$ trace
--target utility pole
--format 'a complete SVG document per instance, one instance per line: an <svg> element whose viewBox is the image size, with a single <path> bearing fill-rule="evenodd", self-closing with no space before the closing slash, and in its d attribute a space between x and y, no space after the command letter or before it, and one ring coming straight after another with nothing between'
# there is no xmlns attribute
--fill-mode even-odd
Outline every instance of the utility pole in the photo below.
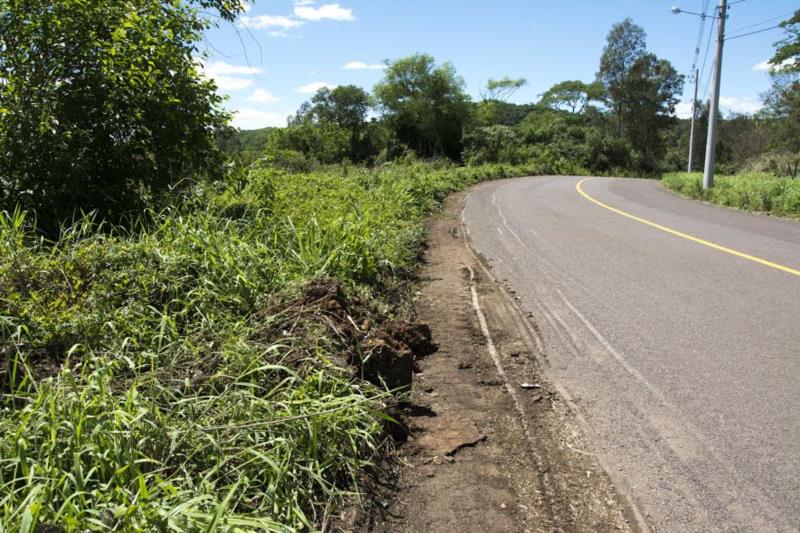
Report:
<svg viewBox="0 0 800 533"><path fill-rule="evenodd" d="M703 182L703 189L709 189L713 187L717 126L717 118L719 107L721 72L724 40L725 24L727 13L727 0L720 0L719 6L718 31L716 54L713 72L713 84L709 114L708 133L705 157L705 164Z"/></svg>
<svg viewBox="0 0 800 533"><path fill-rule="evenodd" d="M692 111L689 146L688 167L687 172L691 174L693 165L694 153L694 147L695 143L694 139L695 131L695 126L697 111L697 99L699 80L699 70L695 68L694 77L694 95L692 105Z"/></svg>

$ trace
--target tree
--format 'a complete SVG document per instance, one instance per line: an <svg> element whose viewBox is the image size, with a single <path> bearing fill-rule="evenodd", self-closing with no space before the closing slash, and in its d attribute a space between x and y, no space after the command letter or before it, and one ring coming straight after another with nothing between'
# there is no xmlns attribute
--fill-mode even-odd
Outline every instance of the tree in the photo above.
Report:
<svg viewBox="0 0 800 533"><path fill-rule="evenodd" d="M617 118L617 134L622 135L622 115L627 90L626 83L629 72L633 66L646 52L646 34L643 28L633 23L630 18L626 18L623 22L614 24L607 36L607 43L603 50L597 75L597 80L605 89L607 98Z"/></svg>
<svg viewBox="0 0 800 533"><path fill-rule="evenodd" d="M214 83L201 77L195 57L197 43L211 22L201 9L214 9L223 20L232 20L244 7L242 0L0 0L0 125L0 205L5 209L17 204L36 211L40 224L52 229L79 210L95 210L100 217L114 219L142 207L161 192L187 178L200 177L221 168L219 152L214 143L214 133L228 122Z"/></svg>
<svg viewBox="0 0 800 533"><path fill-rule="evenodd" d="M447 63L438 66L430 55L418 54L392 62L386 71L384 80L376 85L375 92L388 124L398 142L407 145L422 157L445 156L455 160L460 159L462 138L469 115L469 99L464 90L465 84L452 65Z"/></svg>
<svg viewBox="0 0 800 533"><path fill-rule="evenodd" d="M349 157L354 161L363 161L374 155L375 148L365 138L365 129L367 121L367 116L372 106L370 95L362 88L352 85L335 87L334 89L322 88L312 97L311 101L303 104L293 119L290 120L290 127L305 123L320 124L329 123L349 132L350 141Z"/></svg>
<svg viewBox="0 0 800 533"><path fill-rule="evenodd" d="M489 79L485 89L481 91L481 95L484 100L505 101L521 88L527 84L527 80L524 78L513 79L506 76L500 79Z"/></svg>
<svg viewBox="0 0 800 533"><path fill-rule="evenodd" d="M596 82L588 84L578 80L569 80L563 82L557 83L541 95L540 104L555 109L565 109L572 113L582 113L589 102L602 99L603 90L602 86Z"/></svg>
<svg viewBox="0 0 800 533"><path fill-rule="evenodd" d="M769 62L775 68L786 71L795 73L800 72L800 9L794 12L793 16L779 24L785 30L787 34L784 39L775 43L776 51L774 55Z"/></svg>
<svg viewBox="0 0 800 533"><path fill-rule="evenodd" d="M669 61L659 59L653 54L648 53L639 57L631 66L624 79L623 105L620 110L625 137L638 154L639 160L636 165L639 170L650 173L658 170L658 163L663 155L662 131L673 123L675 108L683 89L684 76L678 74Z"/></svg>
<svg viewBox="0 0 800 533"><path fill-rule="evenodd" d="M527 80L524 78L513 79L506 76L500 79L489 79L485 88L481 90L481 101L476 104L476 117L479 126L493 126L503 123L503 116L512 104L507 104L507 99L511 97L516 91L527 84Z"/></svg>
<svg viewBox="0 0 800 533"><path fill-rule="evenodd" d="M635 159L631 166L641 172L651 173L656 171L664 154L663 132L674 120L675 106L683 87L683 76L679 75L668 61L659 59L646 51L646 35L643 29L628 18L614 25L607 36L607 42L601 57L597 80L604 88L606 99L616 117L616 136L626 139L633 148Z"/></svg>
<svg viewBox="0 0 800 533"><path fill-rule="evenodd" d="M775 43L776 51L770 62L773 66L770 72L772 87L763 97L767 112L774 120L771 146L774 150L781 153L786 162L785 172L792 176L797 175L800 164L800 10L797 10L792 17L780 24L788 32L784 39Z"/></svg>
<svg viewBox="0 0 800 533"><path fill-rule="evenodd" d="M500 125L475 128L465 136L465 142L464 159L468 164L477 165L488 163L497 163L518 164L522 163L525 155L522 151L522 140L512 127Z"/></svg>
<svg viewBox="0 0 800 533"><path fill-rule="evenodd" d="M351 137L349 131L330 121L316 123L309 121L297 122L288 127L272 130L269 136L265 153L266 157L273 157L279 152L294 152L311 161L323 164L332 164L341 162L348 158L349 154Z"/></svg>
<svg viewBox="0 0 800 533"><path fill-rule="evenodd" d="M353 85L347 85L330 89L326 87L319 89L309 102L304 103L293 119L294 123L309 120L315 122L331 122L345 129L352 130L361 126L365 121L371 105L369 94L360 87Z"/></svg>

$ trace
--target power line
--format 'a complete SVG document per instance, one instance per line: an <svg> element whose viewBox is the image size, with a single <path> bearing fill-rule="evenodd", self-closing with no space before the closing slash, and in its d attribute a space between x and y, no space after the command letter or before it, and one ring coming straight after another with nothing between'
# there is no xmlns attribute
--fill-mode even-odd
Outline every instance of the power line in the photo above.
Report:
<svg viewBox="0 0 800 533"><path fill-rule="evenodd" d="M691 73L696 76L696 70L701 48L702 40L705 28L706 14L710 0L704 0L702 6L701 12L702 14L700 18L699 29L696 41L693 60L691 68Z"/></svg>
<svg viewBox="0 0 800 533"><path fill-rule="evenodd" d="M760 33L782 27L780 25L776 25L771 27L770 27L750 32L742 34L732 36L725 39L726 41Z"/></svg>
<svg viewBox="0 0 800 533"><path fill-rule="evenodd" d="M784 14L767 19L756 23L741 27L731 31L730 34L735 34L743 30L749 29L755 27L781 19L785 18L793 14L795 12L790 12L785 14Z"/></svg>
<svg viewBox="0 0 800 533"><path fill-rule="evenodd" d="M703 79L707 62L709 52L710 48L711 38L713 34L713 23L709 29L704 58L702 66L700 70L700 74L699 79ZM705 101L707 96L707 91L709 87L711 75L709 71L708 78L704 84L704 89L700 92L704 95L701 101ZM715 5L714 12L715 14L717 9ZM706 13L704 10L704 16Z"/></svg>

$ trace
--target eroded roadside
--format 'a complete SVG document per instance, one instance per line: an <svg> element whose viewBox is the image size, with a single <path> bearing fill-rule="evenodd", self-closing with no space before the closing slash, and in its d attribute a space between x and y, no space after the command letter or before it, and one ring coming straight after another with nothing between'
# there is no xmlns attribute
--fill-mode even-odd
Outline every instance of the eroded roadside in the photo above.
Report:
<svg viewBox="0 0 800 533"><path fill-rule="evenodd" d="M479 257L470 249L461 224L461 213L466 193L452 194L442 212L428 223L429 237L416 305L418 320L430 324L439 352L420 361L406 420L411 435L398 451L396 492L368 527L372 531L436 532L441 531L636 531L646 527L628 501L619 495L589 445L577 415L557 388L545 381L539 363L547 356L534 324L515 304L513 294L494 279Z"/></svg>

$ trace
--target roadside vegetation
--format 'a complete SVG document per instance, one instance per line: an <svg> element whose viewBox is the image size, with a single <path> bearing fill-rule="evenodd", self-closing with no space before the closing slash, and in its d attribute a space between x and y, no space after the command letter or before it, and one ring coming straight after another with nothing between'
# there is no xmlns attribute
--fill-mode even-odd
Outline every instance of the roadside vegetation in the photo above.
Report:
<svg viewBox="0 0 800 533"><path fill-rule="evenodd" d="M722 121L717 157L718 163L716 170L724 175L716 175L714 187L710 190L702 189L702 174L667 173L662 180L665 187L690 197L733 207L791 217L800 217L800 182L797 178L800 165L800 9L792 17L780 24L786 31L786 37L776 43L776 52L769 62L772 87L763 95L765 109L757 115L732 117ZM700 130L703 135L707 122L707 115L702 117ZM701 154L694 163L699 166L705 154Z"/></svg>
<svg viewBox="0 0 800 533"><path fill-rule="evenodd" d="M455 67L423 53L389 62L383 79L371 92L353 85L321 90L288 119L288 127L234 132L214 82L203 75L197 44L215 23L234 23L245 7L245 0L0 0L0 531L309 530L324 528L344 499L355 497L376 462L391 423L389 409L409 384L413 358L431 350L429 334L411 322L409 289L424 236L424 220L451 192L486 179L535 174L655 175L682 167L686 123L673 116L684 78L667 62L646 51L645 31L628 19L611 28L596 80L558 82L535 103L520 105L507 102L527 80L505 77L488 81L479 101L471 100ZM783 142L769 149L775 157L793 157L785 98L796 94L782 77L781 106L762 122ZM790 187L780 210L796 204L796 187Z"/></svg>
<svg viewBox="0 0 800 533"><path fill-rule="evenodd" d="M709 190L703 189L702 184L703 175L699 173L675 173L665 175L662 180L665 187L689 197L732 207L753 211L763 212L781 216L800 217L800 180L760 173L747 173L736 175L716 175L714 187Z"/></svg>
<svg viewBox="0 0 800 533"><path fill-rule="evenodd" d="M0 450L0 526L9 531L29 530L36 523L56 524L71 530L115 528L132 529L213 530L215 526L274 529L315 528L324 521L326 509L353 489L384 437L384 411L393 401L379 379L363 380L370 338L378 334L369 325L400 314L401 283L413 272L425 218L450 192L492 176L530 173L537 169L457 168L408 163L374 170L344 167L304 174L260 168L188 191L182 207L147 213L132 228L104 225L87 217L63 229L56 241L48 242L36 231L34 219L18 211L0 217L0 333L2 340ZM329 305L344 305L363 332L356 345L338 329L347 324ZM322 299L307 288L322 285Z"/></svg>

